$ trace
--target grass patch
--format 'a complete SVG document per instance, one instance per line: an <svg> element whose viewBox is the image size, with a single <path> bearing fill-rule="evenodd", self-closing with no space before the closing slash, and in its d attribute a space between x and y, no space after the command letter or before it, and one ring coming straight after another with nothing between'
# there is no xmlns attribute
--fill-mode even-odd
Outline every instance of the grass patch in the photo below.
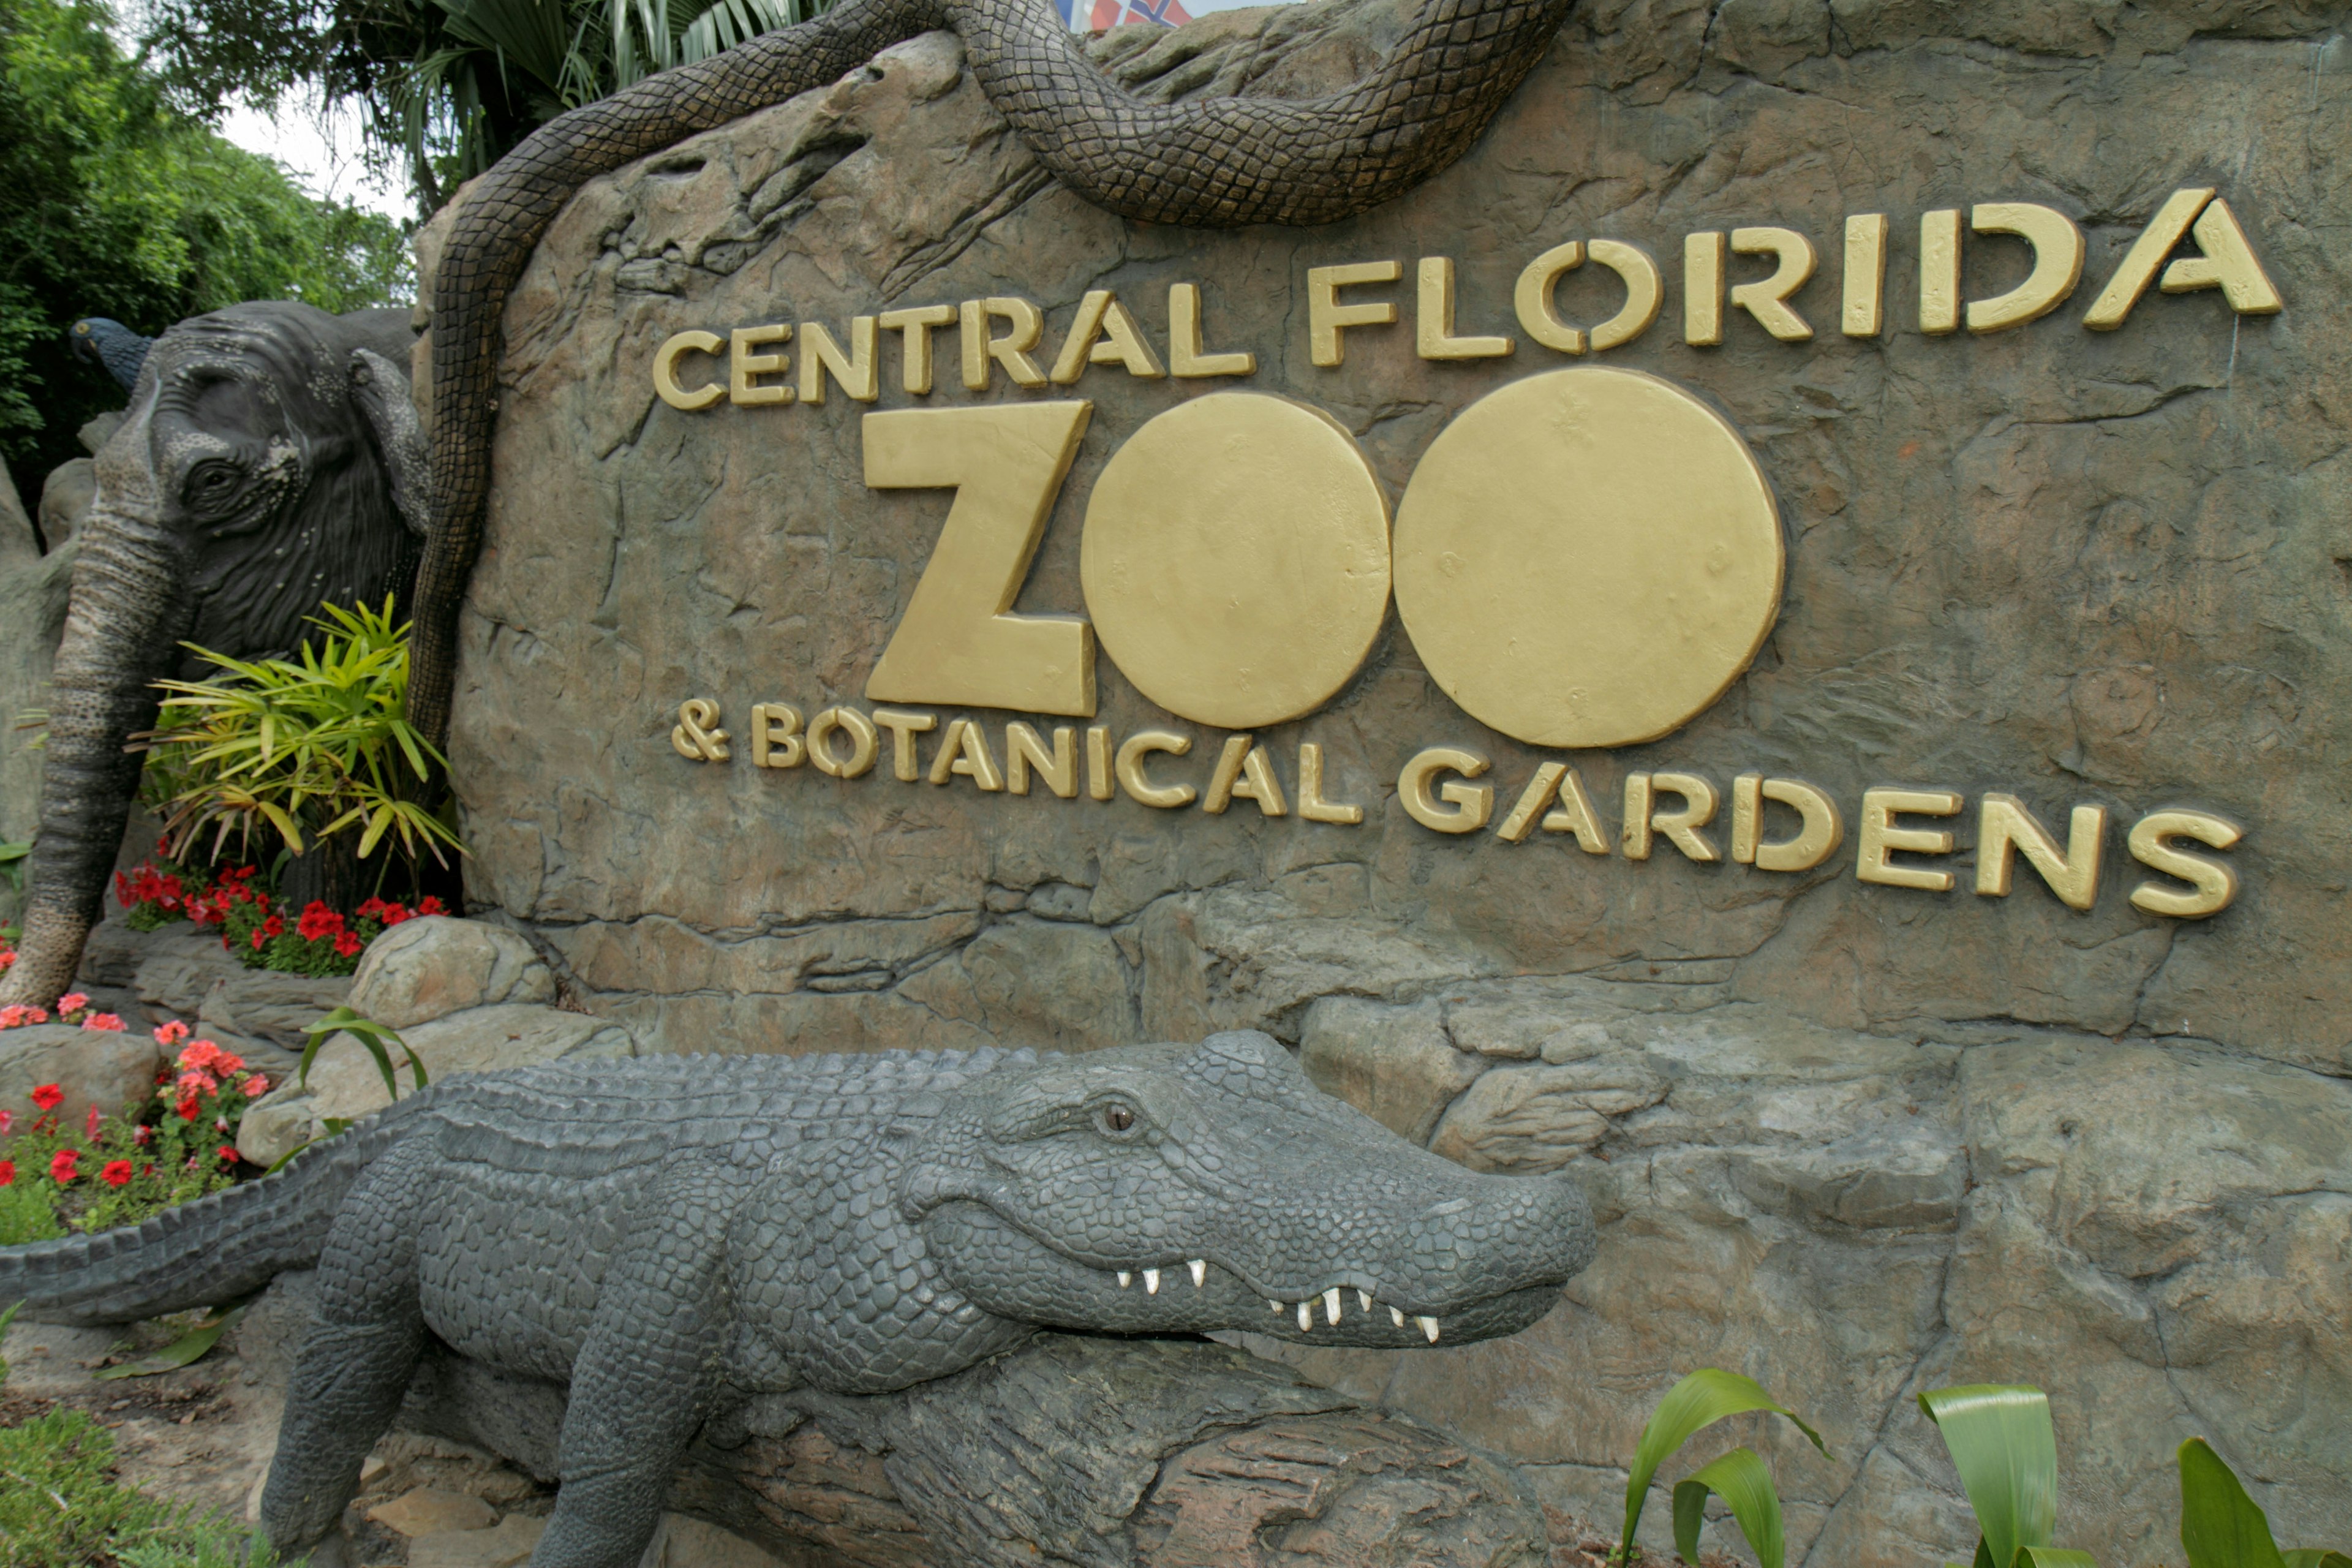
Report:
<svg viewBox="0 0 2352 1568"><path fill-rule="evenodd" d="M112 1435L80 1410L60 1409L0 1431L0 1568L275 1568L275 1556L233 1522L155 1500L114 1479Z"/></svg>

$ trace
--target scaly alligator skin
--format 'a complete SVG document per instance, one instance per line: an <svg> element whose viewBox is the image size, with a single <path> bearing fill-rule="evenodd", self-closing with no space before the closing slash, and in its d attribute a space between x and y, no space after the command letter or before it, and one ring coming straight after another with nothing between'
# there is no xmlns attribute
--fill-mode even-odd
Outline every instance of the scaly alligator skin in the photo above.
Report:
<svg viewBox="0 0 2352 1568"><path fill-rule="evenodd" d="M480 542L503 304L548 224L585 181L710 128L832 82L892 44L937 27L957 32L979 86L1054 175L1086 199L1124 217L1202 227L1323 224L1352 216L1397 196L1464 154L1550 44L1575 0L1427 0L1419 22L1370 74L1346 90L1309 102L1240 97L1159 104L1128 95L1084 58L1061 15L1045 0L848 0L821 17L653 78L550 121L482 176L458 212L435 280L432 356L434 527L418 575L409 697L410 721L446 746L459 606Z"/></svg>
<svg viewBox="0 0 2352 1568"><path fill-rule="evenodd" d="M27 1297L30 1316L121 1321L226 1298L317 1258L320 1319L301 1349L261 1518L279 1551L299 1552L338 1522L365 1457L397 1412L429 1331L472 1359L572 1387L558 1460L562 1487L534 1568L630 1568L653 1533L680 1456L706 1419L735 1402L805 1384L839 1394L884 1393L953 1373L1050 1328L1137 1334L1249 1329L1316 1343L1404 1348L1507 1335L1542 1317L1592 1252L1593 1226L1579 1190L1565 1178L1478 1175L1426 1152L1308 1084L1287 1052L1264 1034L1234 1032L1192 1047L1154 1044L1043 1060L1028 1053L660 1058L606 1068L545 1067L450 1080L401 1103L272 1177L118 1232L0 1251L0 1301Z"/></svg>

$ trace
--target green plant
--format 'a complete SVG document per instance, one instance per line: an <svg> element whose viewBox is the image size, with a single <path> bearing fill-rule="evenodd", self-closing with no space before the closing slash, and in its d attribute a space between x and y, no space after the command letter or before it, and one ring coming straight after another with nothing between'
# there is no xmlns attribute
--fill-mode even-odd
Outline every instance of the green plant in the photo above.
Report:
<svg viewBox="0 0 2352 1568"><path fill-rule="evenodd" d="M25 1303L21 1300L10 1305L5 1311L0 1311L0 1349L5 1349L5 1339L10 1326ZM0 1356L0 1386L5 1386L8 1374L7 1363L4 1356Z"/></svg>
<svg viewBox="0 0 2352 1568"><path fill-rule="evenodd" d="M2054 1433L2046 1395L2040 1389L2020 1385L1969 1385L1923 1392L1918 1405L1942 1436L1980 1529L1973 1568L2094 1568L2089 1553L2054 1546L2057 1471Z"/></svg>
<svg viewBox="0 0 2352 1568"><path fill-rule="evenodd" d="M2202 1438L2189 1438L2179 1446L2177 1456L2182 1495L2179 1537L2189 1568L2352 1568L2352 1556L2326 1549L2304 1548L2283 1552L2276 1546L2266 1514L2248 1495L2231 1469Z"/></svg>
<svg viewBox="0 0 2352 1568"><path fill-rule="evenodd" d="M349 1034L367 1050L374 1060L390 1096L396 1100L399 1094L391 1050L395 1047L402 1053L411 1072L415 1090L422 1091L429 1081L424 1063L395 1030L364 1017L346 1006L338 1006L304 1029L308 1037L297 1079L307 1087L308 1074L322 1044L338 1032Z"/></svg>
<svg viewBox="0 0 2352 1568"><path fill-rule="evenodd" d="M81 1410L59 1408L0 1433L0 1568L82 1568L118 1561L128 1568L271 1568L276 1559L232 1521L154 1500L115 1480L113 1436Z"/></svg>
<svg viewBox="0 0 2352 1568"><path fill-rule="evenodd" d="M209 826L216 858L235 830L243 853L257 829L295 854L346 830L357 832L359 859L395 838L413 867L424 851L446 865L442 847L465 852L454 829L424 803L432 763L446 763L405 721L409 627L393 623L394 600L388 596L383 608L327 606L311 621L324 634L306 643L297 659L241 660L187 645L228 677L215 681L161 681L168 701L157 730L147 735L158 792L168 794L165 836L184 850Z"/></svg>
<svg viewBox="0 0 2352 1568"><path fill-rule="evenodd" d="M0 1247L59 1237L66 1232L58 1217L54 1202L32 1181L16 1182L13 1179L0 1186Z"/></svg>
<svg viewBox="0 0 2352 1568"><path fill-rule="evenodd" d="M25 864L33 847L32 841L0 842L0 877L4 877L12 888L21 891L24 885Z"/></svg>
<svg viewBox="0 0 2352 1568"><path fill-rule="evenodd" d="M210 1352L220 1337L242 1317L248 1304L242 1300L233 1306L215 1309L170 1343L147 1355L93 1373L93 1381L103 1381L158 1375L193 1363Z"/></svg>
<svg viewBox="0 0 2352 1568"><path fill-rule="evenodd" d="M1621 1565L1631 1561L1649 1488L1659 1466L1700 1430L1734 1415L1763 1411L1787 1417L1826 1456L1820 1436L1804 1420L1779 1404L1753 1379L1718 1369L1703 1367L1682 1379L1664 1395L1642 1433L1629 1475L1622 1536L1612 1561ZM1673 1495L1677 1551L1696 1563L1706 1494L1722 1496L1764 1568L1783 1568L1781 1510L1766 1465L1752 1450L1742 1447L1710 1463L1677 1485Z"/></svg>

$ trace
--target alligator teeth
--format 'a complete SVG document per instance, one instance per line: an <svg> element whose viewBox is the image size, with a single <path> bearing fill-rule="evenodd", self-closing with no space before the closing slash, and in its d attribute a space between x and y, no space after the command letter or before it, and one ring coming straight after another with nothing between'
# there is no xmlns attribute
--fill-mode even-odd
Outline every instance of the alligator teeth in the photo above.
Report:
<svg viewBox="0 0 2352 1568"><path fill-rule="evenodd" d="M1303 1299L1297 1305L1297 1321L1300 1331L1310 1331L1312 1327L1311 1301Z"/></svg>
<svg viewBox="0 0 2352 1568"><path fill-rule="evenodd" d="M1372 1310L1373 1300L1369 1291L1359 1289L1357 1293L1360 1308L1364 1312L1368 1313Z"/></svg>
<svg viewBox="0 0 2352 1568"><path fill-rule="evenodd" d="M1401 1310L1391 1307L1389 1310L1395 1327L1399 1329L1404 1328L1405 1318Z"/></svg>
<svg viewBox="0 0 2352 1568"><path fill-rule="evenodd" d="M1270 1310L1277 1313L1281 1312L1285 1310L1284 1305L1280 1300L1269 1300L1268 1304Z"/></svg>
<svg viewBox="0 0 2352 1568"><path fill-rule="evenodd" d="M1141 1271L1147 1294L1156 1295L1160 1288L1160 1270L1151 1268Z"/></svg>
<svg viewBox="0 0 2352 1568"><path fill-rule="evenodd" d="M1197 1289L1204 1287L1206 1264L1204 1259L1194 1259L1189 1261L1187 1266L1191 1275L1192 1280Z"/></svg>
<svg viewBox="0 0 2352 1568"><path fill-rule="evenodd" d="M1439 1320L1432 1316L1418 1316L1415 1320L1431 1344L1438 1342L1440 1331Z"/></svg>
<svg viewBox="0 0 2352 1568"><path fill-rule="evenodd" d="M1339 1321L1341 1310L1341 1295L1339 1288L1334 1287L1326 1290L1322 1297L1328 1323L1336 1325Z"/></svg>
<svg viewBox="0 0 2352 1568"><path fill-rule="evenodd" d="M1132 1282L1132 1274L1129 1271L1118 1271L1116 1276L1118 1286L1122 1289L1128 1288Z"/></svg>

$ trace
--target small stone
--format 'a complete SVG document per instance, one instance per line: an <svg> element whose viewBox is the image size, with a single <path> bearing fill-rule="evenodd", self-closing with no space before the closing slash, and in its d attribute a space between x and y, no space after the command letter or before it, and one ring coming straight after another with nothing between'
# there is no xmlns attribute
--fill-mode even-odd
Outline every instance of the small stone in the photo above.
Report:
<svg viewBox="0 0 2352 1568"><path fill-rule="evenodd" d="M432 1488L419 1488L369 1510L366 1518L403 1535L416 1538L453 1532L486 1531L499 1521L496 1511L477 1497Z"/></svg>
<svg viewBox="0 0 2352 1568"><path fill-rule="evenodd" d="M408 1568L514 1568L527 1562L547 1525L544 1519L509 1513L493 1528L436 1531L413 1538L408 1546Z"/></svg>

